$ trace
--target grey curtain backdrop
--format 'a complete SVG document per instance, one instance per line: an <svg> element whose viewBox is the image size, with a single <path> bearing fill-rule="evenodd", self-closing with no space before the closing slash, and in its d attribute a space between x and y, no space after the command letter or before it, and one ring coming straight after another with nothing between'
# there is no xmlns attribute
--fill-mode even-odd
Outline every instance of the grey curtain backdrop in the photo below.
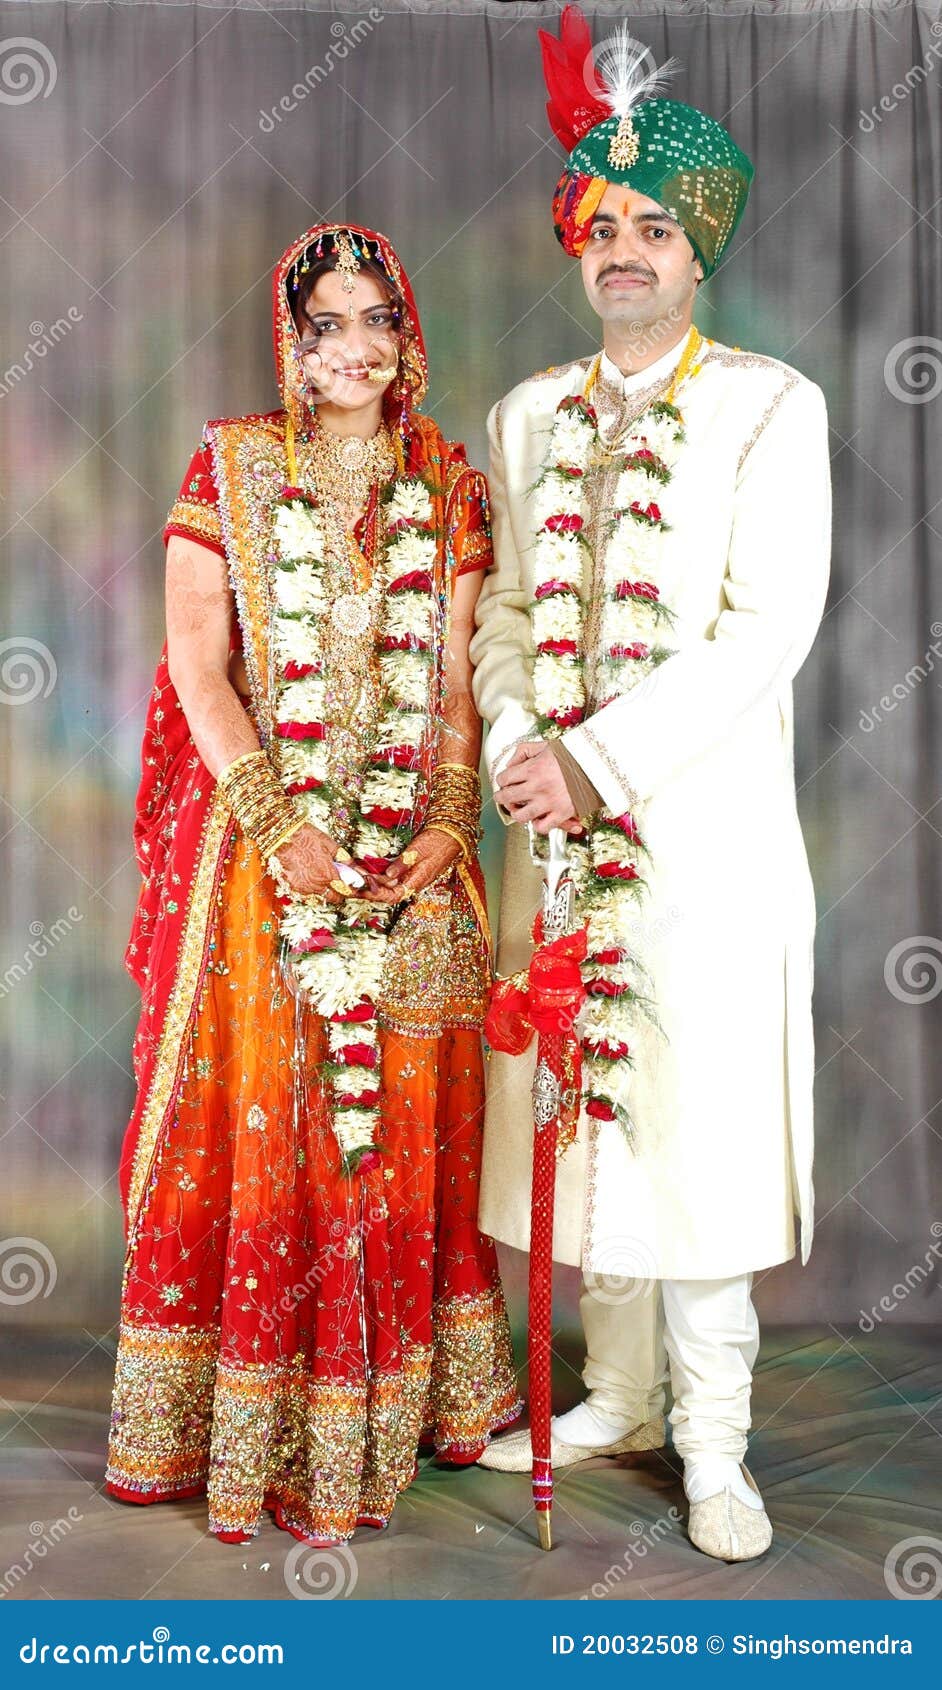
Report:
<svg viewBox="0 0 942 1690"><path fill-rule="evenodd" d="M121 963L138 882L129 840L145 703L162 637L162 524L205 419L275 404L270 338L269 269L290 238L323 215L343 215L388 231L413 277L431 350L431 411L481 461L487 407L519 378L598 344L577 271L553 240L549 205L560 157L546 124L536 29L557 16L556 5L366 5L17 3L0 4L0 264L4 321L0 421L6 470L0 516L5 556L0 695L3 759L0 997L3 1031L0 1303L11 1321L104 1333L116 1319L122 1240L114 1170L133 1090L129 1052L138 1003ZM811 1264L767 1275L758 1293L765 1318L853 1324L869 1308L885 1323L938 1319L942 1218L942 894L940 464L942 153L942 14L934 4L588 5L597 40L622 16L658 56L682 60L675 95L717 115L756 163L756 183L732 253L700 294L696 320L706 335L782 358L820 382L828 395L835 502L833 584L822 632L797 684L797 778L819 905L816 1008L819 1232ZM716 1087L737 1057L737 1027L701 1082ZM716 860L716 898L734 894Z"/></svg>

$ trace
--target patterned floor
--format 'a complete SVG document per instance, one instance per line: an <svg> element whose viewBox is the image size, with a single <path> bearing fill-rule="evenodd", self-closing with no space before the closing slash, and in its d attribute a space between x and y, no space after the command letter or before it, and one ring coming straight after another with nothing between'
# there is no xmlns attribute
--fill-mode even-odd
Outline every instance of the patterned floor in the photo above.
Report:
<svg viewBox="0 0 942 1690"><path fill-rule="evenodd" d="M205 1534L205 1504L198 1500L138 1511L105 1497L101 1483L111 1365L109 1350L91 1340L10 1344L1 1373L6 1390L0 1440L0 1593L15 1598L289 1598L301 1594L340 1598L580 1598L601 1600L676 1598L883 1598L928 1577L942 1589L942 1352L932 1327L857 1332L768 1330L756 1380L750 1464L765 1495L776 1533L771 1550L761 1561L727 1568L696 1552L685 1537L683 1494L673 1453L593 1462L559 1475L554 1523L557 1546L548 1556L537 1549L527 1476L439 1471L426 1460L384 1534L361 1530L345 1550L324 1551L297 1544L266 1521L257 1540L245 1548L220 1545ZM561 1346L557 1402L563 1409L578 1395L575 1345Z"/></svg>

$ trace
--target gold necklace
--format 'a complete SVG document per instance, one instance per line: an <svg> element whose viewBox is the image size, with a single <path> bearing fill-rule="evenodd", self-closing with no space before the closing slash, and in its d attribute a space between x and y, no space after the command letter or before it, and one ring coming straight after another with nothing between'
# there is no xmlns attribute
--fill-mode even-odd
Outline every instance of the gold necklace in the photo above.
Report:
<svg viewBox="0 0 942 1690"><path fill-rule="evenodd" d="M372 487L388 481L394 469L403 470L402 450L383 422L373 437L337 436L318 422L307 440L305 471L312 481L324 524L328 561L334 582L329 615L338 636L351 640L362 639L376 619L377 595L365 558L353 535L355 524L366 505ZM300 484L295 431L290 417L286 417L285 444L289 483Z"/></svg>
<svg viewBox="0 0 942 1690"><path fill-rule="evenodd" d="M366 439L356 435L338 436L319 423L311 434L309 442L309 462L319 503L323 508L341 513L346 528L350 531L365 507L372 487L389 479L396 466L396 457L388 428L382 422L376 434Z"/></svg>
<svg viewBox="0 0 942 1690"><path fill-rule="evenodd" d="M398 432L392 433L383 421L375 435L367 439L357 436L337 436L326 429L318 419L312 432L304 438L307 449L305 471L311 477L324 524L328 563L335 582L328 616L338 636L354 641L362 639L376 619L381 583L371 573L365 557L357 543L353 531L374 484L380 486L406 473L404 446ZM301 486L295 426L289 414L285 419L285 452L289 486Z"/></svg>

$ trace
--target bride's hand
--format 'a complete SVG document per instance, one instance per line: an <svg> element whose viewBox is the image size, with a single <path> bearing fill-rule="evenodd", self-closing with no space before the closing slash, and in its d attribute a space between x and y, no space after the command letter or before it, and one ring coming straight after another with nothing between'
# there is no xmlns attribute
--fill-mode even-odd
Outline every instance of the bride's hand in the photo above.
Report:
<svg viewBox="0 0 942 1690"><path fill-rule="evenodd" d="M400 856L392 860L382 874L371 876L369 891L365 894L371 902L394 905L417 895L452 866L461 854L460 845L449 836L431 827L417 833Z"/></svg>
<svg viewBox="0 0 942 1690"><path fill-rule="evenodd" d="M322 896L331 902L339 902L342 896L356 896L355 892L343 884L337 873L336 862L348 856L327 834L310 824L306 824L274 853L284 870L284 877L295 893L305 896Z"/></svg>

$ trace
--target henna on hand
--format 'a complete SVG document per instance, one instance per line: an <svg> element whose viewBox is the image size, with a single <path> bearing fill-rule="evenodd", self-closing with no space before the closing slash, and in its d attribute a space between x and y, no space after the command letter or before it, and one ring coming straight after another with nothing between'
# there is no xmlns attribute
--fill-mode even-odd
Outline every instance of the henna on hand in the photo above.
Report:
<svg viewBox="0 0 942 1690"><path fill-rule="evenodd" d="M226 579L224 563L212 552L208 569L205 559L194 557L193 543L179 543L168 549L165 599L167 631L170 642L186 640L223 621L228 626L234 607L234 597ZM197 547L198 553L205 553L209 548Z"/></svg>
<svg viewBox="0 0 942 1690"><path fill-rule="evenodd" d="M430 828L417 833L400 856L392 860L382 874L371 876L368 896L371 901L391 905L408 900L424 890L448 870L461 855L460 846L447 835Z"/></svg>
<svg viewBox="0 0 942 1690"><path fill-rule="evenodd" d="M306 824L276 852L284 872L284 877L294 892L302 896L323 896L332 902L340 902L340 896L333 888L337 882L336 863L344 854L329 836L311 824ZM356 896L352 889L345 888L345 895Z"/></svg>

